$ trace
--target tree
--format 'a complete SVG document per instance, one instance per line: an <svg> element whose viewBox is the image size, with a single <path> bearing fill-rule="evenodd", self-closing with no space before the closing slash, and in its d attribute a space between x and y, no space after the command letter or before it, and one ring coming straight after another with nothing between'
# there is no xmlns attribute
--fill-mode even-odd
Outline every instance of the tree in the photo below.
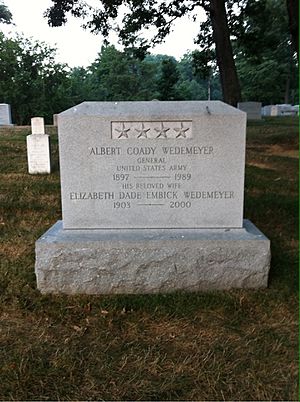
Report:
<svg viewBox="0 0 300 402"><path fill-rule="evenodd" d="M68 13L76 17L81 17L86 19L85 27L96 33L100 32L106 38L112 29L117 30L120 38L125 46L130 46L140 44L141 49L145 50L151 45L139 38L140 30L154 26L157 30L157 34L151 39L151 44L159 43L170 33L173 22L187 14L193 18L202 7L206 11L212 31L213 41L215 45L217 62L219 69L224 101L235 106L241 99L240 88L235 66L232 49L225 5L230 0L203 0L185 1L173 0L169 1L151 0L129 0L123 1L99 0L99 9L94 9L85 2L77 0L52 0L53 4L45 13L51 26L59 26L66 23ZM122 26L116 26L115 21L120 12L119 8L124 4L129 8L123 17ZM199 45L204 47L213 45L205 41L200 41Z"/></svg>
<svg viewBox="0 0 300 402"><path fill-rule="evenodd" d="M243 23L239 25L234 44L236 58L236 62L245 98L249 100L258 99L265 103L278 103L296 101L297 77L297 61L291 45L288 23L288 17L286 7L285 0L248 0L245 8L244 8L240 17Z"/></svg>
<svg viewBox="0 0 300 402"><path fill-rule="evenodd" d="M179 73L177 69L176 61L173 58L169 57L162 61L161 70L161 76L158 82L159 100L174 100L178 99L178 97L176 89L176 85L179 79Z"/></svg>
<svg viewBox="0 0 300 402"><path fill-rule="evenodd" d="M50 48L43 43L33 42L20 36L13 38L6 38L0 31L0 99L4 102L12 105L13 119L17 124L28 124L32 116L37 115L41 115L45 117L48 122L52 121L52 114L59 112L70 106L70 102L68 92L68 72L66 66L55 63L55 49Z"/></svg>
<svg viewBox="0 0 300 402"><path fill-rule="evenodd" d="M220 78L224 100L226 102L235 106L241 101L241 91L233 55L232 45L230 39L230 33L227 18L225 7L225 0L211 0L210 10L209 10L213 34L213 38L215 45L217 63L219 67Z"/></svg>
<svg viewBox="0 0 300 402"><path fill-rule="evenodd" d="M195 71L193 67L193 53L188 52L184 55L179 62L177 67L179 74L179 78L178 82L176 86L177 93L179 98L183 100L207 100L207 90L206 92L207 83L205 79L199 78Z"/></svg>
<svg viewBox="0 0 300 402"><path fill-rule="evenodd" d="M136 58L134 49L127 49L123 52L119 51L113 46L103 46L95 62L90 66L87 80L90 91L90 99L107 101L118 100L149 100L157 97L155 81L156 69L158 67L149 62L146 59L142 61Z"/></svg>
<svg viewBox="0 0 300 402"><path fill-rule="evenodd" d="M68 86L69 90L70 102L74 105L78 104L86 100L90 100L91 98L92 86L91 88L90 71L82 67L73 67L68 76Z"/></svg>
<svg viewBox="0 0 300 402"><path fill-rule="evenodd" d="M12 15L7 6L2 3L4 2L1 2L0 5L0 23L12 24Z"/></svg>

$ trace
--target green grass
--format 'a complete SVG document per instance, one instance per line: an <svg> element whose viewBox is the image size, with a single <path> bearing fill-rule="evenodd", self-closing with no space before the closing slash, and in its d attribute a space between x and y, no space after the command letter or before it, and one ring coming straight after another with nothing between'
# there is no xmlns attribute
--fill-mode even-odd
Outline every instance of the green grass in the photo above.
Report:
<svg viewBox="0 0 300 402"><path fill-rule="evenodd" d="M150 295L90 296L59 296L41 295L36 288L34 269L35 254L34 247L36 239L61 217L57 136L51 127L52 151L56 168L51 175L34 176L27 174L26 143L29 128L0 129L0 138L0 381L0 400L254 400L298 400L297 330L298 268L298 160L295 156L298 145L298 123L296 118L274 118L248 124L247 159L245 189L245 217L252 220L271 240L272 258L269 287L263 290L241 290Z"/></svg>

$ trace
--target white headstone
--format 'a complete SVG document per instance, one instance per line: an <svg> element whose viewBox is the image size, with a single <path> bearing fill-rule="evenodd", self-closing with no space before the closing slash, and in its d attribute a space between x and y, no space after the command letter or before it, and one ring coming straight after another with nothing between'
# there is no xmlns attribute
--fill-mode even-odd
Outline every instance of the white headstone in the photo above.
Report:
<svg viewBox="0 0 300 402"><path fill-rule="evenodd" d="M296 112L296 111L291 104L279 104L277 105L279 112L278 114L281 116L290 116L298 114Z"/></svg>
<svg viewBox="0 0 300 402"><path fill-rule="evenodd" d="M278 116L279 114L279 112L278 105L271 105L270 115L273 116Z"/></svg>
<svg viewBox="0 0 300 402"><path fill-rule="evenodd" d="M31 118L31 128L32 134L45 134L45 130L44 119L43 117L35 117Z"/></svg>
<svg viewBox="0 0 300 402"><path fill-rule="evenodd" d="M265 116L271 116L271 107L273 106L269 105L265 105L267 106L262 107L262 115Z"/></svg>
<svg viewBox="0 0 300 402"><path fill-rule="evenodd" d="M296 115L298 114L298 110L297 106L293 106L289 104L278 104L274 105L264 106L264 115L269 116L291 116Z"/></svg>
<svg viewBox="0 0 300 402"><path fill-rule="evenodd" d="M51 166L50 143L50 135L45 134L44 117L36 117L31 119L32 134L26 137L27 147L28 171L31 174L51 174Z"/></svg>
<svg viewBox="0 0 300 402"><path fill-rule="evenodd" d="M11 109L9 104L0 104L0 126L3 125L10 125L12 124L11 113Z"/></svg>

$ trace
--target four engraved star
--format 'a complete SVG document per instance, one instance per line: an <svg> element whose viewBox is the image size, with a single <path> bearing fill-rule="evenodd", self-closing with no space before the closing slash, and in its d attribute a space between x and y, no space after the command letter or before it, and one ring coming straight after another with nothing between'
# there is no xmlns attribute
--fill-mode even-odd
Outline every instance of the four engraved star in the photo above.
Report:
<svg viewBox="0 0 300 402"><path fill-rule="evenodd" d="M127 129L125 125L127 124L127 127L129 123L123 122L119 122L119 128L113 128L118 134L118 139L123 138L129 138L129 132L134 130L138 133L133 137L138 138L152 138L148 133L152 128L148 126L143 122L139 122L140 128L134 127L137 123ZM153 127L157 134L155 138L174 138L172 135L168 137L167 132L172 129L164 125L169 123L159 122L160 127ZM191 127L184 127L185 122L180 122L180 127L171 128L176 132L176 138L187 138L187 131L189 131Z"/></svg>
<svg viewBox="0 0 300 402"><path fill-rule="evenodd" d="M121 130L116 128L114 129L119 133L121 134L117 137L119 138L123 138L122 137L128 138L128 131L130 131L130 128L126 129L125 130L125 125L123 121L122 125L122 129Z"/></svg>
<svg viewBox="0 0 300 402"><path fill-rule="evenodd" d="M186 133L189 129L189 126L188 128L184 128L183 126L183 122L181 122L181 128L174 128L174 130L178 133L176 137L177 138L181 138L179 137L186 138Z"/></svg>
<svg viewBox="0 0 300 402"><path fill-rule="evenodd" d="M141 129L139 129L135 128L135 129L139 134L137 138L147 138L147 133L150 129L151 128L146 129L143 122L142 121L142 125Z"/></svg>
<svg viewBox="0 0 300 402"><path fill-rule="evenodd" d="M161 138L159 137L167 138L167 131L168 131L171 129L169 128L164 127L163 122L161 122L161 126L160 130L159 128L154 128L155 131L159 133L156 138Z"/></svg>

